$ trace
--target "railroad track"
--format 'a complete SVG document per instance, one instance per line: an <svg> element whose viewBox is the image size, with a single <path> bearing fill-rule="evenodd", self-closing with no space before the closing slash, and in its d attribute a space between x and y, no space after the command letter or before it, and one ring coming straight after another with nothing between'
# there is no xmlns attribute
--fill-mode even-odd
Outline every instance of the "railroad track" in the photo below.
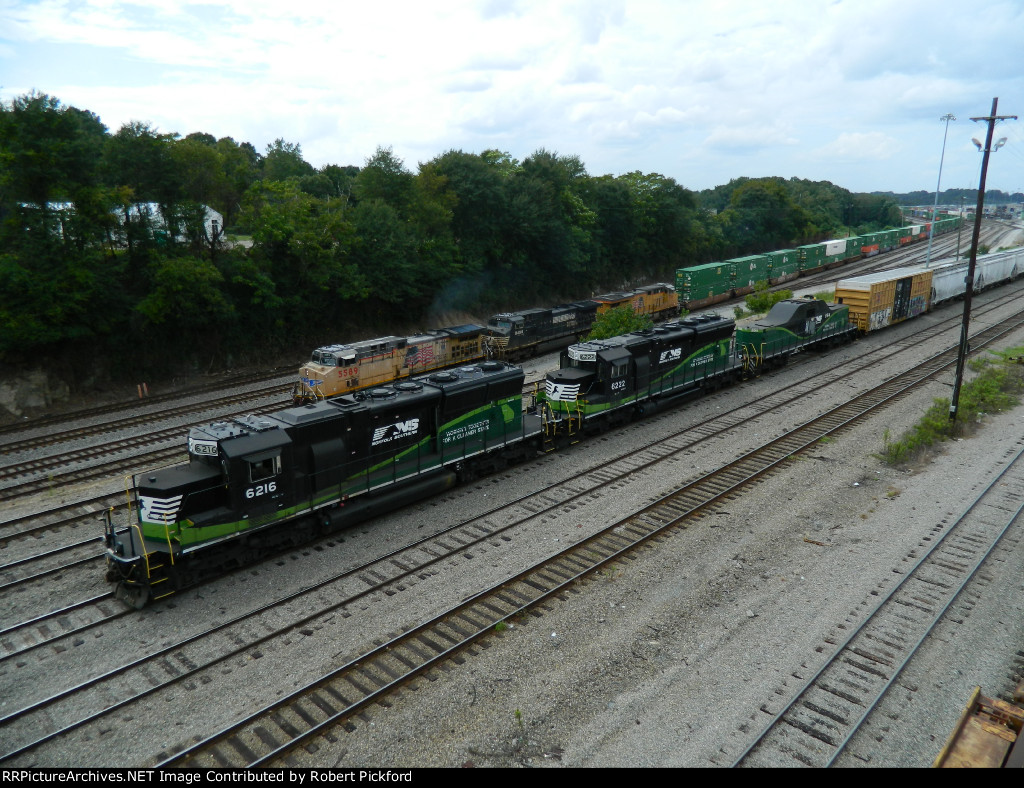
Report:
<svg viewBox="0 0 1024 788"><path fill-rule="evenodd" d="M404 682L452 659L461 659L457 652L493 635L495 626L517 615L533 615L546 600L573 591L588 574L628 555L640 544L666 535L671 529L733 495L754 480L791 461L794 456L823 438L844 428L866 413L903 394L955 361L955 352L949 351L914 373L907 373L730 464L602 532L425 623L354 658L335 671L275 704L160 762L160 766L243 765L268 765L276 763L293 747L341 723L370 704L386 701L386 695ZM976 345L987 338L975 337ZM1000 332L991 330L989 340Z"/></svg>
<svg viewBox="0 0 1024 788"><path fill-rule="evenodd" d="M599 486L602 484L608 484L612 478L623 478L627 475L652 462L656 459L644 460L639 459L639 452L636 452L637 456L626 462L624 464L632 467L622 471L618 477L613 474L610 477L607 470L603 470L599 473L594 474L595 481L594 486ZM465 541L466 537L464 535L458 538L453 538L453 534L445 534L447 539L452 539L454 545L449 545L448 554L433 547L434 557L439 560L450 557L452 547L458 550L472 549L473 543L472 539ZM477 544L482 540L494 539L496 532L491 525L482 526L478 522L474 527L471 523L470 528L475 527L480 529L477 535ZM408 562L409 566L404 578L408 579L414 576L416 571L430 571L425 568L427 565L414 562ZM241 638L244 644L236 647L242 651L236 650L222 658L227 660L231 656L243 653L245 649L252 649L254 646L250 639ZM387 593L381 591L384 585L389 583L393 586L397 583L402 583L402 577L390 577L383 583L378 585L374 591L364 591L364 593ZM664 449L670 453L673 451L679 452L691 450L693 445L692 441L681 446L667 447ZM536 516L539 511L544 511L543 507L538 508L535 502L534 504L523 504L523 508L527 510L529 514ZM737 418L734 424L749 424L750 415ZM553 504L549 503L546 505L550 508L552 506L556 507L565 505L569 499L562 499ZM380 573L380 568L379 566L371 572L364 569L362 573L367 576L375 575ZM182 662L186 663L190 661L191 657L179 657L175 652L174 660L178 662ZM977 335L974 339L974 344L976 348L981 346L984 338ZM798 392L794 389L791 399L799 398L806 395L806 392ZM584 495L589 494L589 490L578 490L571 495L578 497ZM814 382L814 388L820 388L822 381L821 376L816 376ZM920 335L914 335L916 336L905 341L909 344L915 343L920 341ZM71 730L86 724L87 720L72 724ZM288 627L287 631L293 630L295 626L300 626L304 622L300 621L298 625L293 624ZM120 708L121 704L106 710L104 714L111 711L116 708ZM941 327L931 327L928 331L937 331ZM4 718L0 723L12 722L8 718ZM877 363L877 358L867 362L872 364ZM165 658L169 658L169 652L161 655ZM643 451L650 451L653 447L646 447ZM388 561L394 560L394 556L388 556ZM188 674L194 680L196 674ZM79 687L74 690L79 691L86 688ZM61 733L65 733L68 729L61 729ZM183 678L182 681L188 681L188 678ZM147 692L140 697L150 694ZM112 676L107 680L113 680ZM322 615L323 611L317 614ZM118 691L118 695L123 694ZM154 688L154 691L160 688ZM441 555L437 555L440 551ZM399 563L403 563L400 559ZM408 572L412 572L411 576ZM351 604L350 600L347 604ZM165 686L161 683L161 687Z"/></svg>
<svg viewBox="0 0 1024 788"><path fill-rule="evenodd" d="M536 565L478 594L433 618L366 651L321 678L176 753L167 753L157 767L243 767L292 766L289 753L300 745L318 747L310 741L319 735L333 736L332 731L376 703L387 707L390 695L416 677L423 676L487 645L499 630L523 616L540 616L545 605L576 593L591 574L628 559L638 547L670 536L673 530L711 512L751 484L792 462L794 458L823 439L843 430L956 363L956 349L951 349L819 416ZM975 345L985 344L1006 333L1006 329L992 329L986 337L975 335Z"/></svg>
<svg viewBox="0 0 1024 788"><path fill-rule="evenodd" d="M0 455L11 455L22 452L145 426L157 421L190 416L199 413L229 407L248 400L256 400L285 393L290 387L275 384L257 390L227 395L201 403L188 404L144 414L136 415L99 423L22 439L0 445ZM140 440L143 436L131 438L118 438L118 444L131 446L133 440ZM286 407L291 401L282 399L278 407Z"/></svg>
<svg viewBox="0 0 1024 788"><path fill-rule="evenodd" d="M1024 524L1014 524L1024 509L1024 448L1018 448L1008 463L953 523L936 525L933 535L908 556L907 563L881 582L872 595L842 623L843 641L826 640L826 649L831 649L828 659L799 686L787 702L777 705L770 700L759 708L771 720L734 760L732 766L754 767L803 766L818 768L833 766L848 751L847 766L862 765L870 759L852 750L851 743L934 629L997 549L1020 550ZM855 618L861 608L865 611L860 621Z"/></svg>
<svg viewBox="0 0 1024 788"><path fill-rule="evenodd" d="M279 367L262 374L253 374L249 373L227 376L216 382L187 389L148 397L142 400L129 400L52 415L41 416L24 422L20 422L0 427L0 436L19 433L39 427L44 427L101 416L113 413L118 414L128 407L149 406L166 402L177 402L184 398L198 395L208 392L229 389L282 377L286 374L294 375L298 365L292 367ZM6 445L0 440L0 453L7 453ZM282 390L291 384L279 383Z"/></svg>
<svg viewBox="0 0 1024 788"><path fill-rule="evenodd" d="M709 423L665 437L657 445L643 448L590 471L595 480L589 488L583 478L576 480L584 491L607 483L616 484L629 474L651 466L672 455L695 450L701 441L743 425L749 426L760 416L774 408L781 408L803 399L826 384L835 383L859 376L866 367L873 366L935 335L953 325L955 320L951 319L920 332L879 352L873 352L856 367L846 371L814 375L811 379L792 384L768 397L757 398L757 412L751 412L750 406L741 406L718 416L713 424ZM40 581L56 573L69 570L71 565L63 564L41 568L39 564L74 548L85 547L91 549L94 555L75 561L78 566L89 565L89 571L101 574L102 549L95 539L89 539L0 566L0 578L4 578L5 588ZM36 646L60 637L67 626L53 626L50 621L54 618L66 623L69 617L62 608L49 614L41 612L31 617L30 632L19 636L20 641ZM116 500L115 511L124 511L123 499L118 495L95 500L102 505L95 513ZM553 493L562 505L581 496L581 491L566 499L563 493ZM546 509L524 501L520 504L533 513ZM90 627L103 622L90 614ZM13 631L19 628L12 625L8 644L15 641ZM997 305L1013 299L1010 295L997 300ZM46 530L54 526L44 522L37 530ZM551 486L538 494L553 495ZM10 652L16 650L13 645L7 645ZM80 629L72 628L70 633L78 633Z"/></svg>

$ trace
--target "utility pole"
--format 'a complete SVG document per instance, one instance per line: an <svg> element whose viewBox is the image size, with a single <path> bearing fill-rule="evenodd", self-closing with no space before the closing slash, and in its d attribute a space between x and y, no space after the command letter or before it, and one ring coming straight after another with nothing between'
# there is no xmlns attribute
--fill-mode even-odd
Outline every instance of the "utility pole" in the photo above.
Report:
<svg viewBox="0 0 1024 788"><path fill-rule="evenodd" d="M994 97L990 117L972 117L971 121L985 121L988 125L984 148L975 219L970 250L968 268L965 280L966 285L961 335L953 392L949 412L949 420L955 422L968 346L968 330L974 278L979 241L988 163L991 150L995 124L1000 120L1017 119L1017 116L996 116L998 97Z"/></svg>

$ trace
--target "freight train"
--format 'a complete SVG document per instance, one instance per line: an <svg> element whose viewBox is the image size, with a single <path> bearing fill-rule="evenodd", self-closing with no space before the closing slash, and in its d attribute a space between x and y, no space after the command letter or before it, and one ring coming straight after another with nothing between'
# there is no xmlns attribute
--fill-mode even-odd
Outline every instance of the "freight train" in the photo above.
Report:
<svg viewBox="0 0 1024 788"><path fill-rule="evenodd" d="M118 596L137 608L194 583L206 575L251 562L269 551L296 544L530 458L650 413L685 397L753 376L806 349L825 348L928 311L935 302L958 296L951 290L935 300L934 279L963 282L965 262L929 268L909 268L839 281L835 305L808 298L781 301L760 321L738 329L732 319L704 314L607 340L574 344L563 351L559 369L548 374L543 390L523 397L524 370L505 361L489 360L263 415L223 420L189 430L187 463L133 476L129 527L117 529L108 517L105 533L108 579L118 584ZM1024 249L980 258L977 281L989 287L1024 274Z"/></svg>
<svg viewBox="0 0 1024 788"><path fill-rule="evenodd" d="M936 236L957 230L963 221L957 216L911 226L872 233L850 238L837 239L764 254L753 255L678 269L676 273L676 286L682 307L691 310L700 309L712 304L752 293L759 282L775 285L806 275L927 239L930 231Z"/></svg>
<svg viewBox="0 0 1024 788"><path fill-rule="evenodd" d="M491 317L486 326L471 324L446 327L407 337L390 336L317 348L301 369L293 391L293 401L297 404L312 402L381 385L439 369L461 366L488 359L515 361L534 354L542 347L562 347L588 333L598 315L621 306L631 306L636 313L648 315L657 321L677 317L680 313L678 296L671 284L657 283L629 291L604 294L569 304L499 314Z"/></svg>

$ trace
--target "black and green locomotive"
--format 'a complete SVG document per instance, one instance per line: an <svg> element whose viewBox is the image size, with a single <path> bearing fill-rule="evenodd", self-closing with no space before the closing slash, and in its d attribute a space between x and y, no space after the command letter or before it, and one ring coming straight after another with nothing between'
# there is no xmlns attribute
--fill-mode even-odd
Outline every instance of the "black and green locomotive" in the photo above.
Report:
<svg viewBox="0 0 1024 788"><path fill-rule="evenodd" d="M285 409L271 415L243 417L190 429L188 463L134 477L134 512L127 530L118 530L107 520L106 535L109 580L118 581L118 595L134 606L165 596L207 574L245 564L273 549L295 544L436 493L458 482L534 455L541 428L539 417L522 413L523 369L502 362L484 362L322 402Z"/></svg>
<svg viewBox="0 0 1024 788"><path fill-rule="evenodd" d="M550 450L587 432L596 432L669 405L690 394L709 391L786 363L790 357L809 348L825 348L854 339L859 331L849 320L849 307L809 298L782 300L761 320L745 328L737 328L734 320L712 314L693 316L647 330L603 340L572 345L562 353L559 370L548 374L541 405L545 418L545 449Z"/></svg>
<svg viewBox="0 0 1024 788"><path fill-rule="evenodd" d="M188 438L189 462L134 477L129 527L118 530L108 519L105 536L109 580L118 582L118 596L137 608L197 582L200 578L257 560L272 550L294 545L447 489L452 485L577 441L581 436L642 417L689 395L712 390L778 364L806 347L830 345L856 335L845 306L807 300L782 301L759 323L737 331L734 320L716 315L693 316L645 331L572 346L562 353L560 369L547 375L544 391L523 398L523 369L497 360L427 375L261 416L248 416L191 428Z"/></svg>
<svg viewBox="0 0 1024 788"><path fill-rule="evenodd" d="M731 319L710 314L690 317L653 328L607 339L576 344L563 351L560 358L560 369L547 375L541 407L546 416L546 449L550 450L566 439L571 442L583 433L597 431L648 413L688 394L717 387L738 379L742 373L742 363L735 353L734 338L735 322Z"/></svg>

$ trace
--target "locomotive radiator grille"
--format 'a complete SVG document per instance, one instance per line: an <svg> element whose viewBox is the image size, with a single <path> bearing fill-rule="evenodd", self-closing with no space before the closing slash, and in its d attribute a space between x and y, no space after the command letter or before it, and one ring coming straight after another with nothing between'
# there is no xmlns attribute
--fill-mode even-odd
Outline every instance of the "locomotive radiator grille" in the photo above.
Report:
<svg viewBox="0 0 1024 788"><path fill-rule="evenodd" d="M140 522L146 522L167 525L174 523L184 495L179 495L164 499L145 496L140 496Z"/></svg>
<svg viewBox="0 0 1024 788"><path fill-rule="evenodd" d="M549 400L563 402L576 402L579 396L580 384L575 384L557 383L550 380L545 381L545 392Z"/></svg>

